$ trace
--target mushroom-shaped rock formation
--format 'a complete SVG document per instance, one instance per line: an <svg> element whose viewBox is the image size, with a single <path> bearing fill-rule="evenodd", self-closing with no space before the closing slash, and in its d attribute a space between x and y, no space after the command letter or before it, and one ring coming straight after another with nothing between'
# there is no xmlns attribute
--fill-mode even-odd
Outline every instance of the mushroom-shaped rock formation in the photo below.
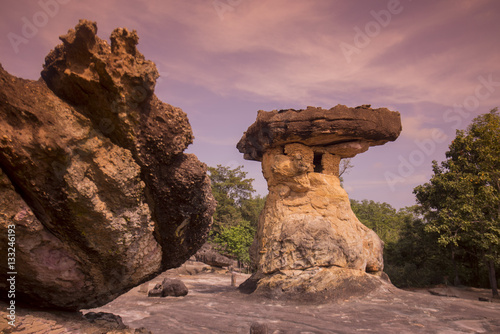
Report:
<svg viewBox="0 0 500 334"><path fill-rule="evenodd" d="M13 77L0 67L0 257L6 260L0 263L0 290L5 298L9 289L6 274L16 272L16 300L39 306L72 310L102 306L121 294L167 269L181 265L205 243L215 208L206 166L193 155L182 153L194 138L186 115L182 110L162 102L153 94L158 73L153 62L147 60L137 49L138 38L136 32L121 28L113 31L110 44L96 36L96 23L82 19L75 29L60 37L63 43L48 54L42 73L43 81L30 81ZM15 234L15 262L7 262L8 237Z"/></svg>
<svg viewBox="0 0 500 334"><path fill-rule="evenodd" d="M260 216L257 235L251 250L257 273L239 287L242 291L257 292L275 297L324 299L330 296L341 298L364 294L380 284L383 267L383 243L375 232L360 223L351 209L347 193L340 185L339 174L339 164L341 159L366 151L370 146L381 145L398 137L401 131L400 114L384 108L371 109L369 105L353 108L340 105L328 110L312 107L302 110L259 111L256 122L250 126L236 146L246 159L261 161L264 176L268 184L269 192L264 209Z"/></svg>

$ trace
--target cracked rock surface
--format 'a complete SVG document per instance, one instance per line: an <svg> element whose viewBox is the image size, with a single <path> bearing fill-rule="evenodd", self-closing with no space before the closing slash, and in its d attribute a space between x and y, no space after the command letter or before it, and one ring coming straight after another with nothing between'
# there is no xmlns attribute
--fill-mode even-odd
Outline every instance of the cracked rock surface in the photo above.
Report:
<svg viewBox="0 0 500 334"><path fill-rule="evenodd" d="M16 235L16 286L17 300L40 307L74 310L102 305L167 269L180 266L205 243L215 206L206 166L193 155L182 153L194 138L187 117L181 109L162 102L153 94L158 73L153 62L147 60L137 49L138 37L135 31L119 28L113 31L110 44L96 36L96 22L81 20L78 25L59 38L64 42L46 56L41 79L37 81L25 80L10 75L0 65L0 257L7 259L7 228L14 228ZM6 285L7 262L0 263L0 291L5 296Z"/></svg>
<svg viewBox="0 0 500 334"><path fill-rule="evenodd" d="M478 296L491 296L491 290L468 292L468 288L456 288L464 293L464 298L439 297L431 295L424 289L414 292L400 290L389 284L380 285L362 298L340 299L328 299L319 304L302 301L294 302L287 302L238 293L231 285L231 274L201 273L194 275L181 275L174 273L180 269L172 269L160 275L149 283L150 288L165 277L181 278L191 292L185 297L170 297L159 299L151 299L137 287L105 306L91 311L98 312L111 312L121 316L125 324L133 328L145 327L154 334L171 333L237 333L248 334L253 323L260 323L266 325L270 333L282 334L289 333L312 333L317 334L346 333L427 333L431 334L462 333L500 333L500 303L484 302L478 301ZM238 274L237 283L244 281L249 275ZM463 299L469 295L471 299Z"/></svg>

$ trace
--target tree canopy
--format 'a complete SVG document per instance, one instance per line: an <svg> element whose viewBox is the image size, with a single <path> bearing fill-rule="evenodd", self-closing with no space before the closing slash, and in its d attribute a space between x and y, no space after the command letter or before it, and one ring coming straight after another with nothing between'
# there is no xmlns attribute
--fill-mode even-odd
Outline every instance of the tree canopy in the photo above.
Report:
<svg viewBox="0 0 500 334"><path fill-rule="evenodd" d="M398 241L399 237L400 224L402 219L402 214L387 203L374 202L373 200L365 200L359 201L355 200L351 200L351 208L361 222L368 227L374 230L381 239L386 243L393 243Z"/></svg>
<svg viewBox="0 0 500 334"><path fill-rule="evenodd" d="M232 168L226 166L218 165L215 167L209 167L209 172L212 185L212 192L218 203L213 217L214 222L209 241L216 245L217 250L226 255L235 258L243 264L249 264L250 260L249 249L253 241L259 216L264 205L265 199L260 196L252 196L255 191L252 184L253 179L246 177L247 173L242 170L243 166Z"/></svg>
<svg viewBox="0 0 500 334"><path fill-rule="evenodd" d="M353 211L362 223L376 232L384 243L384 270L389 276L393 284L399 287L422 287L442 283L447 275L448 266L445 253L436 242L437 238L436 234L425 231L423 222L416 212L414 206L397 210L387 203L381 203L370 200L351 200L351 206Z"/></svg>
<svg viewBox="0 0 500 334"><path fill-rule="evenodd" d="M498 296L495 266L499 264L500 244L500 118L496 108L489 113L481 115L475 118L466 130L457 130L456 137L449 146L449 150L446 154L446 160L439 164L433 160L433 175L428 183L417 187L414 191L422 213L427 223L425 230L439 234L438 242L442 245L451 249L452 258L457 251L466 253L485 263L488 268L490 285L494 296Z"/></svg>

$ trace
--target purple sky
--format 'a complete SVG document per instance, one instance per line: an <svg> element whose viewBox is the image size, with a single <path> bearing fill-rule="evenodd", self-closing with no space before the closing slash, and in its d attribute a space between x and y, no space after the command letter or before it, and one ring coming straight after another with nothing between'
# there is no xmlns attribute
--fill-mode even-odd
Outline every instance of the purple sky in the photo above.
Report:
<svg viewBox="0 0 500 334"><path fill-rule="evenodd" d="M124 27L137 30L140 39L138 48L147 58L155 62L162 77L157 84L156 93L164 102L180 107L187 113L195 135L195 143L187 150L209 165L244 166L259 193L266 194L267 190L258 162L245 161L235 147L243 132L254 122L259 109L267 110L316 106L329 108L341 103L353 107L364 104L400 111L404 130L396 142L373 148L353 159L354 168L345 178L345 186L351 198L386 202L398 208L414 204L412 189L430 179L432 159L441 161L457 129L464 129L474 117L500 105L500 0L378 1L206 0L175 1L91 0L46 0L34 1L3 1L0 17L0 61L7 72L24 78L38 79L46 54L59 42L58 37L77 24L80 17L97 21L99 37L108 40L113 28Z"/></svg>

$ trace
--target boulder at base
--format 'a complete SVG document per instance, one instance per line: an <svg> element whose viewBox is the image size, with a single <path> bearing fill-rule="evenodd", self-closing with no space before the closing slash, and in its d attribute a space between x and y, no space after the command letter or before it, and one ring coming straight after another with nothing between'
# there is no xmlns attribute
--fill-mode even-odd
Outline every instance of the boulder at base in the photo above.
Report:
<svg viewBox="0 0 500 334"><path fill-rule="evenodd" d="M171 296L175 297L186 296L188 293L188 289L182 281L178 279L173 279L167 278L162 281L162 284L156 284L155 287L148 292L148 297L164 297Z"/></svg>
<svg viewBox="0 0 500 334"><path fill-rule="evenodd" d="M228 267L233 265L237 262L227 257L222 255L215 250L211 244L207 243L201 247L195 255L196 261L202 262L208 265L216 267Z"/></svg>

